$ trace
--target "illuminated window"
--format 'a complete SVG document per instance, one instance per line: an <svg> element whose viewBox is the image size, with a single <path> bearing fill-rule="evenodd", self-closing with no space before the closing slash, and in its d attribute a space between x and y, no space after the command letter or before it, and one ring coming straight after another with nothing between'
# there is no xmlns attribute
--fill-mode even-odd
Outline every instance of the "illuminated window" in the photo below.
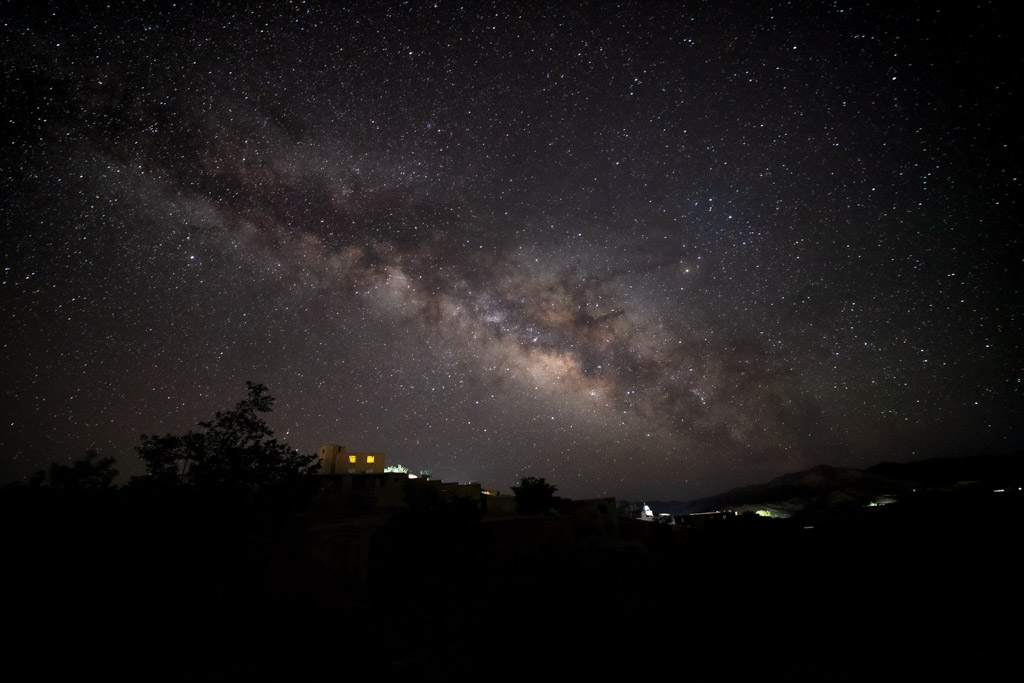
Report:
<svg viewBox="0 0 1024 683"><path fill-rule="evenodd" d="M375 459L376 458L372 455L368 455L370 456L367 456L367 463L370 464L374 463Z"/></svg>
<svg viewBox="0 0 1024 683"><path fill-rule="evenodd" d="M356 456L354 455L350 455L349 458L349 462L352 463L356 463Z"/></svg>

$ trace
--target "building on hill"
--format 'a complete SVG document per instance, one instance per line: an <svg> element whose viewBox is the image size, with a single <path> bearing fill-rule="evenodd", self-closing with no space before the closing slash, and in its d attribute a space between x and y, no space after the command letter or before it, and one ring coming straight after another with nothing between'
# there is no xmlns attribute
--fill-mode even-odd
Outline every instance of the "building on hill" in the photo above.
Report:
<svg viewBox="0 0 1024 683"><path fill-rule="evenodd" d="M318 451L319 461L321 466L320 473L324 475L347 474L378 474L383 473L386 466L386 456L384 452L361 453L348 452L344 446L329 443L321 446Z"/></svg>
<svg viewBox="0 0 1024 683"><path fill-rule="evenodd" d="M407 473L387 473L351 474L343 473L323 475L323 485L315 507L324 515L340 514L356 509L389 509L393 510L406 509L419 505L445 504L460 500L469 500L480 509L482 496L480 484L475 482L464 484L431 480L411 476Z"/></svg>

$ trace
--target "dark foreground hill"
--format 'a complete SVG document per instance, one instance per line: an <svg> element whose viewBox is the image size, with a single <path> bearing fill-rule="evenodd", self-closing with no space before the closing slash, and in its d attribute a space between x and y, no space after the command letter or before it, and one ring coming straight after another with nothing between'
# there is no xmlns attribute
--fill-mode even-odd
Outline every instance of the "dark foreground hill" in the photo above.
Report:
<svg viewBox="0 0 1024 683"><path fill-rule="evenodd" d="M8 668L45 679L68 677L186 681L333 681L356 677L424 679L670 676L691 681L838 681L948 678L989 679L1009 665L1017 640L1002 619L1021 607L1017 550L1021 529L1021 496L960 488L861 512L809 530L794 521L741 516L699 529L622 520L614 529L586 526L567 516L482 519L470 509L443 506L403 511L354 510L330 519L190 497L136 498L112 491L71 496L1 495L6 621L16 627L5 648Z"/></svg>

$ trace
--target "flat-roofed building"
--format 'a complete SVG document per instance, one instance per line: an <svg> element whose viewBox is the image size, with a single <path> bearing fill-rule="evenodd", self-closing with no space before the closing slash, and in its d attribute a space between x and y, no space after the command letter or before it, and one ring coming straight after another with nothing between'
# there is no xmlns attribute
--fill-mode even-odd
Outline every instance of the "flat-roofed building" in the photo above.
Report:
<svg viewBox="0 0 1024 683"><path fill-rule="evenodd" d="M321 446L318 451L319 460L321 465L320 474L328 475L339 474L358 474L383 473L386 466L386 456L384 452L361 453L348 452L344 446L330 443Z"/></svg>

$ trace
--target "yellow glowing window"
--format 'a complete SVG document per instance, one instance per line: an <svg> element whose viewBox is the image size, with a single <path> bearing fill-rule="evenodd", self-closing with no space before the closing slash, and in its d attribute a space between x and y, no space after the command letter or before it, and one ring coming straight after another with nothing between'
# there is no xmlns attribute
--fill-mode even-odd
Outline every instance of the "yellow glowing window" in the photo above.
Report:
<svg viewBox="0 0 1024 683"><path fill-rule="evenodd" d="M375 459L376 458L372 455L368 455L370 456L367 456L367 463L370 464L370 463L374 463Z"/></svg>
<svg viewBox="0 0 1024 683"><path fill-rule="evenodd" d="M349 458L349 462L352 463L356 463L356 459L357 460L355 455L350 455Z"/></svg>

